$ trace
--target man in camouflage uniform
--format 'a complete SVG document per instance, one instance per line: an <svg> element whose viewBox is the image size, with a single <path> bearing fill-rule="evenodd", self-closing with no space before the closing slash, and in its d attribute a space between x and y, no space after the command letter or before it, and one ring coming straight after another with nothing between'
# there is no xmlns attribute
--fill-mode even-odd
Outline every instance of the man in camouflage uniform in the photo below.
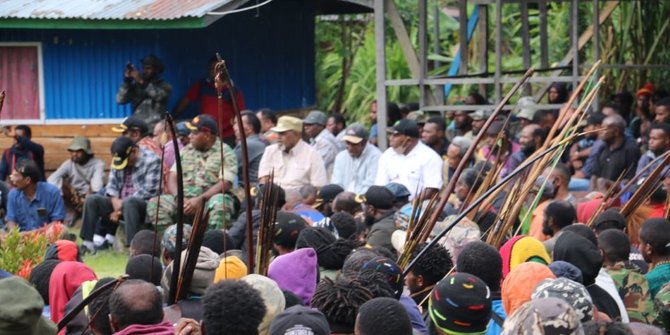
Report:
<svg viewBox="0 0 670 335"><path fill-rule="evenodd" d="M200 202L205 201L205 210L210 210L209 217L209 229L217 229L228 228L236 217L236 198L229 192L237 172L237 161L233 150L227 145L220 142L216 121L209 115L199 115L186 125L191 130L190 143L180 152L181 156L184 192L184 214L187 221L192 222ZM154 223L160 226L166 226L175 222L177 207L177 176L176 165L171 168L168 186L168 194L160 195L160 206L156 219L156 207L158 203L158 198L151 199L146 212ZM224 166L223 181L220 180L221 172L221 146L223 146ZM222 187L226 194L221 195Z"/></svg>
<svg viewBox="0 0 670 335"><path fill-rule="evenodd" d="M132 63L128 63L124 70L124 81L118 89L116 97L117 103L122 104L130 103L133 111L133 116L137 117L147 123L149 129L153 129L154 125L161 119L161 115L166 111L168 102L172 89L171 85L165 81L160 76L165 68L160 59L154 55L149 55L141 60L142 66L142 70L141 74Z"/></svg>
<svg viewBox="0 0 670 335"><path fill-rule="evenodd" d="M649 285L645 276L641 274L640 269L632 263L627 262L630 252L630 243L628 238L624 232L616 229L608 229L600 233L598 237L598 242L603 254L603 265L606 271L613 280L625 306L631 322L640 322L650 324L656 319L656 314L652 302L649 289Z"/></svg>
<svg viewBox="0 0 670 335"><path fill-rule="evenodd" d="M654 306L658 316L655 323L656 325L661 326L667 331L670 331L670 283L666 283L661 289L654 298Z"/></svg>

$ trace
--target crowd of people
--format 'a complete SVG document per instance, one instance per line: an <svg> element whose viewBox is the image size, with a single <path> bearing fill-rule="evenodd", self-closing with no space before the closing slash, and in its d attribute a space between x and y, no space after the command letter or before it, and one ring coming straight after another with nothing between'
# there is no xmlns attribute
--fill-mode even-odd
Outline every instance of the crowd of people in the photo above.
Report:
<svg viewBox="0 0 670 335"><path fill-rule="evenodd" d="M387 106L389 125L376 125L377 104L370 106L370 127L362 123L347 124L343 115L311 111L304 118L278 114L268 109L241 112L242 125L230 117L222 130L217 114L205 113L176 125L176 150L161 120L149 120L139 112L113 129L121 135L111 144L112 162L105 178L103 162L94 157L89 139L76 136L68 149L72 157L45 179L43 147L31 141L31 129L26 126L15 127L16 143L2 155L0 177L9 177L4 206L6 228L30 231L51 223L81 220L81 246L63 239L50 246L43 262L33 268L28 282L4 272L0 284L0 334L56 334L56 325L93 291L114 279L100 278L82 262L82 256L120 245L128 248L127 279L94 299L65 325L62 334L185 334L260 335L335 334L663 334L670 329L670 234L667 203L670 177L661 172L665 182L626 217L620 209L630 199L629 191L603 210L606 195L632 182L634 191L670 150L670 95L648 83L634 95L625 92L614 95L599 111L590 111L580 127L584 132L538 179L539 203L532 205L534 194L529 193L524 213L498 248L485 242L497 217L509 204L498 200L459 222L440 240L420 243L410 254L413 266L405 271L399 258L412 243L406 240L417 210L425 209L433 196L448 198L428 241L442 232L482 188L488 172L497 180L513 173L542 147L559 117L559 110L539 110L531 97L521 98L509 117L491 120L492 110L429 115L412 104ZM175 256L186 254L196 217L200 208L208 209L207 226L186 298L167 306ZM263 218L277 208L272 237L272 259L265 277L248 268ZM203 80L179 105L182 110L208 88L216 87L214 60L210 63L211 81ZM119 97L129 94L145 80L130 66ZM554 84L548 92L549 104L566 104L569 92L564 85ZM390 148L382 151L375 145L380 126L387 129ZM177 250L177 212L184 213L182 250ZM485 98L473 92L463 103L485 105ZM251 188L251 218L247 217L244 187ZM178 180L183 181L183 208L178 208ZM147 58L147 65L159 72L160 62ZM247 142L248 164L242 154L241 141ZM465 159L467 168L456 177L457 166ZM247 236L247 221L253 222L253 236ZM448 183L455 183L452 194L444 194ZM176 154L181 158L181 176L177 173ZM465 158L473 145L475 155Z"/></svg>

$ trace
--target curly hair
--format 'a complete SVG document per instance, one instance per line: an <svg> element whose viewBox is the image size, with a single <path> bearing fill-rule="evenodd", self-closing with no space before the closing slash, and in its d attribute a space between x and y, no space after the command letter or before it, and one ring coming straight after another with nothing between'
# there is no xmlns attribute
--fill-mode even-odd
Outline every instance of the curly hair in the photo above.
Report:
<svg viewBox="0 0 670 335"><path fill-rule="evenodd" d="M388 298L375 298L363 304L359 309L358 328L361 335L383 334L388 335L412 335L412 328L409 316L401 303L394 299Z"/></svg>
<svg viewBox="0 0 670 335"><path fill-rule="evenodd" d="M497 250L493 247L481 241L474 241L465 245L458 257L456 263L456 271L473 274L481 279L485 282L491 291L496 292L500 290L500 283L502 276L502 258Z"/></svg>
<svg viewBox="0 0 670 335"><path fill-rule="evenodd" d="M356 278L362 283L364 287L368 288L373 295L373 298L379 298L384 297L393 298L397 299L395 290L388 281L385 274L377 271L373 269L365 269L360 272Z"/></svg>
<svg viewBox="0 0 670 335"><path fill-rule="evenodd" d="M453 263L449 252L446 248L439 244L433 244L421 258L420 257L411 271L416 276L422 276L426 285L431 285L436 283L440 280L450 271L453 266ZM414 258L425 248L427 247L428 243L422 243L417 247L412 256Z"/></svg>
<svg viewBox="0 0 670 335"><path fill-rule="evenodd" d="M350 239L353 238L356 232L356 220L351 214L347 212L342 211L333 214L330 218L337 230L339 237L346 239Z"/></svg>
<svg viewBox="0 0 670 335"><path fill-rule="evenodd" d="M266 312L266 308L259 292L249 284L243 281L225 280L209 286L202 299L203 309L203 325L208 335L257 335L259 326Z"/></svg>
<svg viewBox="0 0 670 335"><path fill-rule="evenodd" d="M374 294L358 279L352 279L345 276L340 276L335 281L325 278L320 282L311 300L311 305L323 313L326 317L329 323L332 332L343 333L353 333L359 306L374 298Z"/></svg>

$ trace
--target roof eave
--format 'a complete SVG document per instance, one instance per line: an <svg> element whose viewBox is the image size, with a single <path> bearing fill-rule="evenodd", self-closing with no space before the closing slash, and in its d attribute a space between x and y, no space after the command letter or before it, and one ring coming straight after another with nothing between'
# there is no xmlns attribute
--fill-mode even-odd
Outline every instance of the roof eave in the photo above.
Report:
<svg viewBox="0 0 670 335"><path fill-rule="evenodd" d="M204 28L209 24L203 17L185 17L183 18L167 20L113 19L94 20L88 19L44 19L30 18L26 19L16 18L4 18L0 20L0 28L9 29L107 29L111 30L150 29L181 29Z"/></svg>

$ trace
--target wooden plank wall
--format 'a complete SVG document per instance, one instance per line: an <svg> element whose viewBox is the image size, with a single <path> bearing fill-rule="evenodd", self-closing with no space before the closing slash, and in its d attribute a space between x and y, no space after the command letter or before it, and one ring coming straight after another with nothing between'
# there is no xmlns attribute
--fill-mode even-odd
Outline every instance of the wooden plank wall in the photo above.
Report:
<svg viewBox="0 0 670 335"><path fill-rule="evenodd" d="M91 141L93 150L96 157L106 162L106 171L111 161L111 154L110 152L111 144L119 134L112 131L111 128L116 124L97 124L95 125L31 125L33 141L42 145L45 149L45 168L48 174L58 168L62 162L70 158L67 148L71 143L73 136L87 136ZM0 148L3 151L11 146L14 140L13 137L5 136L0 135Z"/></svg>

